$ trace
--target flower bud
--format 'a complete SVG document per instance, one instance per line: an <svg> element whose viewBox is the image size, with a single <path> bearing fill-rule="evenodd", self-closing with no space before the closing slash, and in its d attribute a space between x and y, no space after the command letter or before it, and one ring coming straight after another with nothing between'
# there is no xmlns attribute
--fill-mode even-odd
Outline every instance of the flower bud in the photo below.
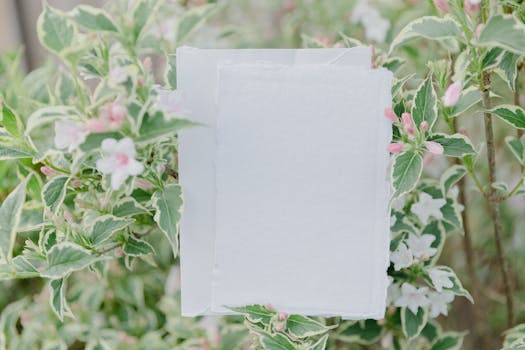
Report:
<svg viewBox="0 0 525 350"><path fill-rule="evenodd" d="M402 151L403 149L403 144L401 143L391 143L387 146L387 150L391 153L398 153Z"/></svg>
<svg viewBox="0 0 525 350"><path fill-rule="evenodd" d="M424 121L420 123L419 130L422 132L426 132L428 130L429 126L427 121Z"/></svg>
<svg viewBox="0 0 525 350"><path fill-rule="evenodd" d="M275 329L278 331L283 331L285 328L285 323L283 322L278 322L277 324L276 322Z"/></svg>
<svg viewBox="0 0 525 350"><path fill-rule="evenodd" d="M476 37L478 40L484 27L484 24L480 23L476 28L475 35L476 33Z"/></svg>
<svg viewBox="0 0 525 350"><path fill-rule="evenodd" d="M429 152L435 155L442 155L444 150L442 145L434 141L427 141L426 143L425 141L425 146Z"/></svg>
<svg viewBox="0 0 525 350"><path fill-rule="evenodd" d="M414 122L410 113L404 112L401 117L404 127L405 131L410 135L413 135L414 133Z"/></svg>
<svg viewBox="0 0 525 350"><path fill-rule="evenodd" d="M384 111L384 114L386 118L393 122L395 122L399 119L398 118L394 111L390 108L386 108Z"/></svg>
<svg viewBox="0 0 525 350"><path fill-rule="evenodd" d="M450 107L455 105L458 101L461 94L462 86L461 82L455 82L448 87L443 97L443 103L445 107Z"/></svg>
<svg viewBox="0 0 525 350"><path fill-rule="evenodd" d="M464 9L465 11L469 16L476 12L480 7L481 0L464 0Z"/></svg>
<svg viewBox="0 0 525 350"><path fill-rule="evenodd" d="M45 175L46 177L50 177L54 176L58 174L56 171L51 168L47 166L42 166L40 169L41 173Z"/></svg>
<svg viewBox="0 0 525 350"><path fill-rule="evenodd" d="M278 320L283 321L287 319L288 315L288 314L284 312L280 312L278 315Z"/></svg>
<svg viewBox="0 0 525 350"><path fill-rule="evenodd" d="M449 8L448 4L446 0L433 0L434 5L437 9L443 13L449 13Z"/></svg>

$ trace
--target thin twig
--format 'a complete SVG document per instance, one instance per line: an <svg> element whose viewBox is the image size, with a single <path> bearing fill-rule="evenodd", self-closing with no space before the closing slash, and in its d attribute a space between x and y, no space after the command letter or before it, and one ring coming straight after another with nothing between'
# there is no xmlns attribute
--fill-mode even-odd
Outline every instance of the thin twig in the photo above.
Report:
<svg viewBox="0 0 525 350"><path fill-rule="evenodd" d="M490 73L484 71L481 78L480 87L482 91L482 100L484 112L484 123L487 151L488 168L490 185L486 196L491 217L493 222L494 230L494 235L496 243L498 262L500 266L503 282L506 299L507 313L507 324L509 328L513 325L514 315L512 289L510 281L508 263L504 254L502 233L502 229L499 200L496 192L492 184L496 183L496 166L495 149L492 114L488 111L491 109L490 92Z"/></svg>

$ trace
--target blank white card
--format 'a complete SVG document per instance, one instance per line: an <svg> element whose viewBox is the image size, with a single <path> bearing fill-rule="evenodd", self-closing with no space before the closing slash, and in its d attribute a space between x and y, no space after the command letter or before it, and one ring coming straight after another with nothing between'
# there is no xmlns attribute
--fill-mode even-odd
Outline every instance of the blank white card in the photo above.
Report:
<svg viewBox="0 0 525 350"><path fill-rule="evenodd" d="M385 70L369 69L370 53L368 48L333 50L202 50L183 48L178 51L178 87L185 95L191 119L207 125L184 131L180 137L180 173L185 199L185 207L181 228L182 307L184 315L228 313L225 307L252 304L271 304L282 311L312 315L338 315L348 318L382 318L384 314L387 280L389 230L387 170L389 158L386 149L390 136L390 125L383 115L383 109L390 105L391 74Z"/></svg>

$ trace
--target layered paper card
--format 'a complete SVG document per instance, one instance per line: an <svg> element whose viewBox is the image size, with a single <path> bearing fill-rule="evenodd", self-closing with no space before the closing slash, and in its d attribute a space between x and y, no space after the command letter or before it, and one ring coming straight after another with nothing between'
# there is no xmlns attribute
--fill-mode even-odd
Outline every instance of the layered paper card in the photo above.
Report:
<svg viewBox="0 0 525 350"><path fill-rule="evenodd" d="M225 306L269 303L286 312L313 315L338 315L348 318L383 318L386 298L389 230L387 168L390 126L381 113L390 103L391 74L387 71L370 69L370 50L366 48L319 50L205 50L182 48L177 51L178 87L184 94L189 118L204 125L182 132L179 141L181 183L184 189L185 207L181 227L182 315L229 313Z"/></svg>

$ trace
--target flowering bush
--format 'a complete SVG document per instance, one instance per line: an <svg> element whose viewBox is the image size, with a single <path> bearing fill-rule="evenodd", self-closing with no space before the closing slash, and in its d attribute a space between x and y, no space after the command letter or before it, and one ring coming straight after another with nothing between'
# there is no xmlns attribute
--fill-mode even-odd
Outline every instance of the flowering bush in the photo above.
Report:
<svg viewBox="0 0 525 350"><path fill-rule="evenodd" d="M282 313L268 305L250 305L235 309L242 317L185 319L180 317L178 275L178 228L183 202L177 174L177 131L193 125L185 118L176 87L174 50L199 28L210 34L223 25L215 15L210 25L202 27L218 10L227 21L245 2L226 7L212 3L136 0L126 4L116 2L100 9L82 5L66 13L46 5L37 23L40 41L59 61L23 76L19 68L20 52L0 56L2 106L0 136L0 198L0 278L6 281L1 292L0 349L236 349L251 346L258 349L354 349L356 345L400 349L460 349L467 333L443 330L451 303L460 297L473 303L469 325L470 348L494 349L499 345L490 332L502 331L502 317L512 329L505 333L504 349L523 349L525 337L524 325L517 325L513 286L521 282L509 268L505 247L511 222L519 217L504 211L504 203L523 193L525 111L520 105L519 74L525 49L525 12L519 1L435 0L429 8L409 4L380 13L380 7L362 0L347 9L342 5L284 1L277 14L298 26L305 47L360 46L357 36L376 45L373 65L387 67L397 75L392 89L393 107L384 113L392 123L392 205L388 305L384 320L345 321L338 318L313 318ZM489 297L480 282L472 228L489 231L483 248L495 247L496 283L496 299L506 307L490 322L484 306ZM454 263L444 247L463 235L470 294L446 261ZM320 33L311 9L322 9L336 27ZM498 181L499 176L518 172L514 185ZM478 115L482 115L484 140L474 140L479 128ZM473 212L490 214L476 223L467 214ZM229 28L215 37L235 37ZM514 159L496 163L505 151ZM402 29L393 27L394 20L407 24ZM280 42L290 43L285 30ZM422 47L430 53L428 57L417 50ZM341 10L352 12L341 20ZM496 117L506 123L494 125Z"/></svg>

